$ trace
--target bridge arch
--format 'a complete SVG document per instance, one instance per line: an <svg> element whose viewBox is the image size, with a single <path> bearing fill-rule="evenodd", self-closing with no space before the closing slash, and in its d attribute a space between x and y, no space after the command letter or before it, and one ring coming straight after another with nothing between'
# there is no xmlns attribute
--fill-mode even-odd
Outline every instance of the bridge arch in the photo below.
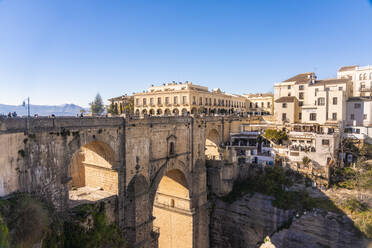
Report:
<svg viewBox="0 0 372 248"><path fill-rule="evenodd" d="M169 167L161 173L161 178L159 182L155 182L154 188L156 188L156 192L153 199L152 210L152 214L154 218L153 225L155 229L159 230L160 235L158 240L159 248L184 247L186 248L193 247L193 223L194 215L192 207L190 183L187 178L187 173L185 174L184 170L177 166L173 168Z"/></svg>
<svg viewBox="0 0 372 248"><path fill-rule="evenodd" d="M221 136L218 131L214 128L213 128L209 130L208 131L205 142L205 159L210 160L219 160L220 156L218 148L221 143Z"/></svg>
<svg viewBox="0 0 372 248"><path fill-rule="evenodd" d="M72 155L67 170L69 197L69 204L71 207L82 203L92 202L118 194L118 172L114 169L115 165L115 152L109 145L101 141L94 140L80 146Z"/></svg>

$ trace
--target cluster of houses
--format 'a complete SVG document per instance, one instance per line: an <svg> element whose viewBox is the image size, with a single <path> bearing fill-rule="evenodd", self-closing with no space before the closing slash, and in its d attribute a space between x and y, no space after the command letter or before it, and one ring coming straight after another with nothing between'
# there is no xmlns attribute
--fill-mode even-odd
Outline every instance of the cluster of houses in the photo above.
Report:
<svg viewBox="0 0 372 248"><path fill-rule="evenodd" d="M250 124L242 125L240 133L232 133L230 141L226 145L235 150L239 163L252 163L269 165L274 164L280 157L280 162L293 168L317 174L318 178L329 179L329 168L339 160L340 156L344 156L347 162L351 162L353 158L345 154L339 154L341 139L350 138L361 142L372 143L372 66L346 66L340 68L337 73L337 78L325 79L320 79L312 72L298 74L284 81L274 84L274 94L246 94L240 95L224 93L219 88L209 91L207 87L196 85L190 82L178 83L174 82L158 86L151 86L148 91L137 93L132 96L126 96L110 99L120 115L125 104L130 98L133 105L132 114L145 118L147 116L208 115L228 115L257 116L261 117L261 122L254 125ZM263 136L264 131L268 128L285 131L288 139L281 145L266 140Z"/></svg>

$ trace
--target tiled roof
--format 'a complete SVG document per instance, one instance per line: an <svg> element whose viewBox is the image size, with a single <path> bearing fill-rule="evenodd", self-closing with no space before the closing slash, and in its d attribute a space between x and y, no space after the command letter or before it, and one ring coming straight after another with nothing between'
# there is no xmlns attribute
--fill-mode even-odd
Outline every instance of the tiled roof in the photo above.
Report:
<svg viewBox="0 0 372 248"><path fill-rule="evenodd" d="M316 81L312 84L309 86L316 86L325 85L334 84L338 84L350 82L352 81L349 79L341 79L331 78L333 79L318 80Z"/></svg>
<svg viewBox="0 0 372 248"><path fill-rule="evenodd" d="M281 97L274 101L277 103L292 102L293 102L298 99L294 96L287 96L285 97Z"/></svg>
<svg viewBox="0 0 372 248"><path fill-rule="evenodd" d="M355 69L359 66L358 65L354 65L352 66L346 66L340 67L339 71L338 69L339 72L346 71L350 71Z"/></svg>
<svg viewBox="0 0 372 248"><path fill-rule="evenodd" d="M310 76L314 77L315 75L315 73L313 72L309 72L305 73L302 73L288 79L282 82L296 82L298 84L302 83L306 83L310 82L311 79L308 77Z"/></svg>
<svg viewBox="0 0 372 248"><path fill-rule="evenodd" d="M249 98L250 97L271 97L274 95L271 93L258 93L254 94L244 94L244 96Z"/></svg>

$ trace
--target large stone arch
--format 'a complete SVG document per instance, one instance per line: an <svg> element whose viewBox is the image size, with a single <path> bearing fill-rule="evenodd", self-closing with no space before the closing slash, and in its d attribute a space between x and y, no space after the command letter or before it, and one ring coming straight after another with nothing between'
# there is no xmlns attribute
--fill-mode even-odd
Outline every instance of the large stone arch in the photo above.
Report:
<svg viewBox="0 0 372 248"><path fill-rule="evenodd" d="M68 166L66 166L66 180L62 181L62 183L66 183L66 191L68 191L69 205L71 207L84 203L87 203L96 201L113 196L117 196L119 193L119 180L118 173L115 168L117 163L115 152L111 146L104 142L96 139L92 135L83 139L75 137L69 144L70 152L66 154L68 161Z"/></svg>
<svg viewBox="0 0 372 248"><path fill-rule="evenodd" d="M158 240L159 248L184 247L187 248L193 246L195 232L194 231L194 213L191 199L192 191L190 175L182 162L178 161L173 161L177 164L171 162L164 166L162 170L156 177L152 186L154 188L155 192L152 199L153 203L152 205L153 225L155 229L159 230L160 235Z"/></svg>
<svg viewBox="0 0 372 248"><path fill-rule="evenodd" d="M157 189L161 180L164 176L168 172L172 170L178 170L182 172L185 176L186 181L189 186L191 182L191 175L185 163L175 158L173 158L168 160L160 167L151 181L150 190L150 202L153 207L153 205Z"/></svg>

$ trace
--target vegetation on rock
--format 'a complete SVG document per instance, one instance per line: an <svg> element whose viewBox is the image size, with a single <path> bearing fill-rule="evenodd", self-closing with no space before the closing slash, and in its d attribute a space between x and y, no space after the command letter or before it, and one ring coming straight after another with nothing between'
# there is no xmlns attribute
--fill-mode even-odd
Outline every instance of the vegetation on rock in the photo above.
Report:
<svg viewBox="0 0 372 248"><path fill-rule="evenodd" d="M122 248L127 246L124 234L117 225L108 223L105 214L105 205L103 202L95 204L86 204L78 206L73 209L66 215L60 216L38 198L34 196L22 193L18 193L13 195L6 199L0 199L0 248L28 248L37 243L43 242L43 248L95 248L118 247Z"/></svg>

